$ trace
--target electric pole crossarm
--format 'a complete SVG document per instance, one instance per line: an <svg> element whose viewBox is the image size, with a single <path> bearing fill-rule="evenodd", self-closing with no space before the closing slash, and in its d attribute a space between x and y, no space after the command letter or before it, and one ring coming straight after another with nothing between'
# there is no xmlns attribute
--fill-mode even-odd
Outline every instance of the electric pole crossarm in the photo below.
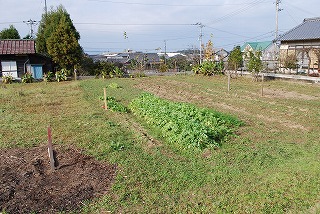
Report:
<svg viewBox="0 0 320 214"><path fill-rule="evenodd" d="M200 27L200 33L199 37L200 45L200 60L199 61L201 65L202 63L202 43L203 31L203 27L205 27L203 24L198 22L199 23L194 24L197 25Z"/></svg>
<svg viewBox="0 0 320 214"><path fill-rule="evenodd" d="M275 39L276 41L279 35L278 36L279 27L278 25L280 24L278 23L279 17L279 13L282 9L279 8L279 6L281 2L281 0L276 0L276 4L275 2L276 6L276 24L275 35Z"/></svg>
<svg viewBox="0 0 320 214"><path fill-rule="evenodd" d="M37 25L38 22L31 19L27 20L29 21L24 21L24 23L27 23L25 24L30 25L30 37L33 38L34 38L33 34L34 34L33 26Z"/></svg>

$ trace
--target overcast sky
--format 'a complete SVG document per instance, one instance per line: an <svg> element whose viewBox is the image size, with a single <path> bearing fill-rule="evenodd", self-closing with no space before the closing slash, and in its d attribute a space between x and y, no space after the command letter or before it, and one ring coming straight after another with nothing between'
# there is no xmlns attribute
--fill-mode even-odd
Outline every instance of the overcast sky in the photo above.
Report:
<svg viewBox="0 0 320 214"><path fill-rule="evenodd" d="M80 44L88 54L107 52L119 52L129 49L136 51L155 52L160 48L163 52L166 44L167 53L185 49L199 48L200 27L196 23L203 23L203 44L211 39L215 47L230 50L237 45L241 45L247 41L270 41L274 39L276 18L275 0L166 0L47 0L48 10L61 4L66 8L81 36ZM24 22L29 20L40 21L42 13L44 12L45 0L0 0L1 9L0 18L0 30L8 28L11 23L18 29L21 37L27 36L31 28ZM283 33L301 23L304 18L316 17L320 16L320 7L319 0L282 0L280 6L282 10L279 14L279 34ZM37 32L38 25L35 29Z"/></svg>

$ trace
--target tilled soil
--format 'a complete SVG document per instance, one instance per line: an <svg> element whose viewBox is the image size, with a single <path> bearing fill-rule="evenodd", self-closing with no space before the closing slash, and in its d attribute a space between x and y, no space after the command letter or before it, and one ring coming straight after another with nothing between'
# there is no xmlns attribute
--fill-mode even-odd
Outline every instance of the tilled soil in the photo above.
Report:
<svg viewBox="0 0 320 214"><path fill-rule="evenodd" d="M0 149L0 214L2 210L8 213L50 213L76 211L84 204L84 201L95 198L107 193L113 181L116 171L116 165L99 162L93 158L84 154L77 150L70 148L55 148L56 170L52 171L50 167L47 149L47 147L40 147L24 149Z"/></svg>

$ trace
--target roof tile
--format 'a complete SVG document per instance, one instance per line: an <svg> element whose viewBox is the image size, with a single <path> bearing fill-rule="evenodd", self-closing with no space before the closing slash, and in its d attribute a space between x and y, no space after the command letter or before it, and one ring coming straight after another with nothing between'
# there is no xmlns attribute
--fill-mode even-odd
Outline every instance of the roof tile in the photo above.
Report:
<svg viewBox="0 0 320 214"><path fill-rule="evenodd" d="M314 18L304 19L303 23L290 30L281 36L280 36L278 40L281 41L288 41L305 40L309 40L320 39L320 17L316 17L318 18Z"/></svg>
<svg viewBox="0 0 320 214"><path fill-rule="evenodd" d="M35 41L33 40L0 40L0 55L19 54L32 54L36 53L35 46Z"/></svg>

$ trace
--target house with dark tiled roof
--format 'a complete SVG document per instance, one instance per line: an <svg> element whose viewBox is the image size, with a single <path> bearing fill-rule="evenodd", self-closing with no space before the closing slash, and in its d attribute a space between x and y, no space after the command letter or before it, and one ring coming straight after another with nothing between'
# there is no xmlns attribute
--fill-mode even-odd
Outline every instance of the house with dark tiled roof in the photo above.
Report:
<svg viewBox="0 0 320 214"><path fill-rule="evenodd" d="M15 78L21 78L25 73L30 72L35 79L40 79L43 77L43 73L48 71L52 71L52 64L51 59L45 56L36 53L35 44L35 40L0 40L0 77L9 75Z"/></svg>
<svg viewBox="0 0 320 214"><path fill-rule="evenodd" d="M310 18L304 19L302 23L282 35L277 39L280 43L280 64L282 64L285 58L290 55L296 55L297 61L298 69L303 70L307 70L308 73L310 69L315 71L319 68L320 48L320 17L315 18Z"/></svg>

